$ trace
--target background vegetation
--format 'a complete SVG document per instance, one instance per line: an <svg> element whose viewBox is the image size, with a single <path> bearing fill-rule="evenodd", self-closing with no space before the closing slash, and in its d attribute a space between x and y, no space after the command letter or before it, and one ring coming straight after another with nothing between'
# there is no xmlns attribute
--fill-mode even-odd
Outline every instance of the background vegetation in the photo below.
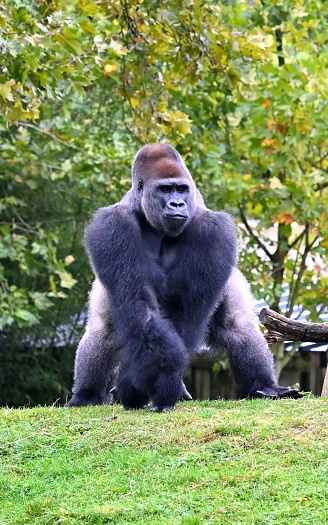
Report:
<svg viewBox="0 0 328 525"><path fill-rule="evenodd" d="M70 387L74 349L85 319L87 291L92 278L81 241L84 226L98 206L115 203L130 185L130 165L138 148L146 142L165 140L180 150L210 208L231 211L241 228L241 267L252 283L255 295L265 297L271 307L277 309L284 282L291 290L285 313L290 316L296 304L307 310L312 320L318 320L328 307L327 255L328 251L327 189L327 118L328 2L315 0L212 1L147 0L139 2L88 0L32 0L28 2L5 0L0 5L0 153L0 279L1 283L0 340L0 404L51 403L58 399L65 400Z"/></svg>

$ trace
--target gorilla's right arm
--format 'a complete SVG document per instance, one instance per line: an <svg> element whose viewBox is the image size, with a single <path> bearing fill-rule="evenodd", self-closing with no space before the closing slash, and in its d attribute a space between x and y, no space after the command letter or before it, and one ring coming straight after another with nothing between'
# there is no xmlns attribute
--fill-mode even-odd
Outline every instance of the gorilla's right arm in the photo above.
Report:
<svg viewBox="0 0 328 525"><path fill-rule="evenodd" d="M183 342L170 321L163 317L156 297L162 295L160 287L166 282L159 266L154 264L144 251L141 231L137 215L121 204L100 209L87 229L85 237L86 246L95 274L108 293L116 343L123 349L123 362L128 363L128 377L124 377L124 388L121 393L121 400L124 405L124 395L129 396L127 381L135 389L142 393L143 405L145 396L150 397L156 409L172 408L176 401L184 395L182 379L187 365L187 351ZM137 398L135 390L132 398ZM117 389L120 396L120 384Z"/></svg>

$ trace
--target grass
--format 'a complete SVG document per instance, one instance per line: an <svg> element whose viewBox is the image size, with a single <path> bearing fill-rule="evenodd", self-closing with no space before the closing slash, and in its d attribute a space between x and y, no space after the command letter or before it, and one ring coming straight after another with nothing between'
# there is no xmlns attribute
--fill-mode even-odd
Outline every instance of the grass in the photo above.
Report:
<svg viewBox="0 0 328 525"><path fill-rule="evenodd" d="M300 400L280 400L194 402L179 404L175 413L156 414L149 411L125 412L119 405L70 409L64 408L0 409L0 525L100 525L104 524L191 525L210 524L249 525L321 525L327 522L328 480L328 398L307 397Z"/></svg>

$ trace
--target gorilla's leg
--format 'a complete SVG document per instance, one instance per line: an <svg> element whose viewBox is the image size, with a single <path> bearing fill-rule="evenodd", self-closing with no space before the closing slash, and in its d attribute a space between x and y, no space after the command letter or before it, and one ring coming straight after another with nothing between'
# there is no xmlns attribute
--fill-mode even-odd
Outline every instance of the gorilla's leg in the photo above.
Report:
<svg viewBox="0 0 328 525"><path fill-rule="evenodd" d="M291 390L277 385L272 354L264 338L259 329L258 324L253 308L253 298L249 290L248 284L237 268L232 274L228 282L224 299L218 308L213 317L210 329L210 344L228 349L232 373L235 381L238 398L253 397L268 397L272 398L283 397L302 397L301 393L295 389Z"/></svg>
<svg viewBox="0 0 328 525"><path fill-rule="evenodd" d="M116 379L118 371L118 360L119 350L113 338L112 333L110 314L110 307L106 292L100 283L96 279L90 293L88 325L78 347L75 360L73 395L68 404L69 407L112 403L112 396L110 390Z"/></svg>
<svg viewBox="0 0 328 525"><path fill-rule="evenodd" d="M117 349L110 340L104 338L102 334L91 330L87 330L80 343L76 354L74 380L73 395L68 403L68 407L104 404L110 404L112 401L111 387L116 379L117 372L114 359Z"/></svg>

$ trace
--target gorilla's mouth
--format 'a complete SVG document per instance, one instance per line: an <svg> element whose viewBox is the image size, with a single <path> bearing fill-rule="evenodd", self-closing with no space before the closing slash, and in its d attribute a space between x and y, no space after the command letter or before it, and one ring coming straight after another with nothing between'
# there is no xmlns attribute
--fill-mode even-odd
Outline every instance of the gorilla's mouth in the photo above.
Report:
<svg viewBox="0 0 328 525"><path fill-rule="evenodd" d="M174 213L170 214L166 213L165 215L164 213L165 218L171 219L182 220L186 221L188 219L188 215L186 214L177 213L173 214Z"/></svg>

